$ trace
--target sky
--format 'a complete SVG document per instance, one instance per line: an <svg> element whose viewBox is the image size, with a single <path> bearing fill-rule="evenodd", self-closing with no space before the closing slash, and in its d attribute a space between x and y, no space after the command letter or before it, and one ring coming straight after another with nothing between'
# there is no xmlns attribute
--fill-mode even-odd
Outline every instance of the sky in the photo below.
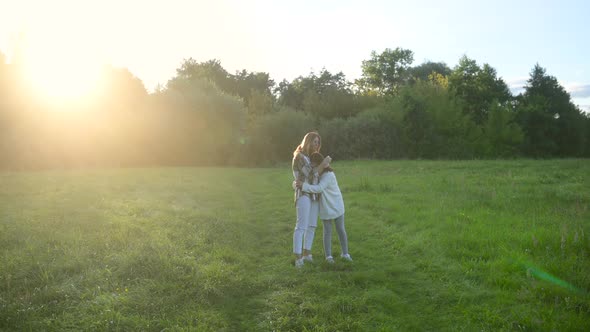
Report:
<svg viewBox="0 0 590 332"><path fill-rule="evenodd" d="M487 63L495 68L514 93L520 92L536 62L544 67L549 75L555 76L581 109L590 112L590 24L588 18L590 2L582 1L505 0L485 1L447 0L380 1L320 0L279 1L263 0L192 0L103 0L99 1L69 0L0 0L0 51L10 57L15 52L18 36L26 36L28 53L39 59L86 59L82 66L100 62L127 68L151 90L158 84L166 85L184 59L192 58L200 62L217 58L230 73L240 70L267 72L275 82L319 72L323 67L333 73L342 71L350 81L360 77L362 61L370 58L371 51L381 52L386 49L400 47L414 51L414 66L427 61L444 62L452 69L464 54L481 65Z"/></svg>

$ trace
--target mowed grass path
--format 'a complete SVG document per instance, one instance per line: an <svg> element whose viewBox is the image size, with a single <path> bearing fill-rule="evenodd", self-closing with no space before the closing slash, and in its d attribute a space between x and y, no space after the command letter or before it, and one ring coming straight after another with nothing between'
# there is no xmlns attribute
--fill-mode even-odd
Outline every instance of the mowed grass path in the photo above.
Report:
<svg viewBox="0 0 590 332"><path fill-rule="evenodd" d="M0 173L0 330L223 331L574 331L590 330L590 160L508 161L364 161L332 163L346 202L346 224L353 263L337 260L335 265L324 264L320 221L313 250L316 261L300 270L293 268L292 233L295 222L289 166L259 169L209 168L162 168ZM339 255L339 244L335 235L332 249Z"/></svg>

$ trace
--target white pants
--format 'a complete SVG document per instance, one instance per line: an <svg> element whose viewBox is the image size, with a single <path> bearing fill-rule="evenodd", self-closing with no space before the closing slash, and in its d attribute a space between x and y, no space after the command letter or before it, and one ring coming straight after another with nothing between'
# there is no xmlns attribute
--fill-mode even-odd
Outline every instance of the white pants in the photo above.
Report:
<svg viewBox="0 0 590 332"><path fill-rule="evenodd" d="M302 245L304 250L311 250L317 224L319 209L319 200L313 201L307 195L303 195L296 201L296 207L297 219L293 237L293 254L302 255Z"/></svg>

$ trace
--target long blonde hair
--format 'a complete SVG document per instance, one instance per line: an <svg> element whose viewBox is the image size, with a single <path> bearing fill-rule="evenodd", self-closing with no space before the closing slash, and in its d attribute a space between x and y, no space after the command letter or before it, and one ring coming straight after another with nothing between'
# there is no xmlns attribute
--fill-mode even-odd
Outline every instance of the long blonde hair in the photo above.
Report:
<svg viewBox="0 0 590 332"><path fill-rule="evenodd" d="M319 151L321 147L321 136L316 132L308 132L304 137L301 143L297 147L294 152L294 156L301 152L308 156L310 156L312 152L319 152ZM318 138L320 143L317 151L310 151L313 140L317 137Z"/></svg>

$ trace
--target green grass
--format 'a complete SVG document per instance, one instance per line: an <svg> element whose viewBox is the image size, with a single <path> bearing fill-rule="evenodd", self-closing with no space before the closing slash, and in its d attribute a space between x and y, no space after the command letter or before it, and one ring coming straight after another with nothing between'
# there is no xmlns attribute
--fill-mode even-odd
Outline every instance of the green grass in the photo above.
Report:
<svg viewBox="0 0 590 332"><path fill-rule="evenodd" d="M590 160L507 161L365 161L333 163L345 200L347 229L353 264L338 259L334 265L322 263L321 222L318 228L313 250L316 261L297 271L293 265L292 236L295 220L289 167L262 169L205 168L125 169L0 173L0 330L205 331L581 331L590 329ZM334 235L333 251L339 254L339 243Z"/></svg>

